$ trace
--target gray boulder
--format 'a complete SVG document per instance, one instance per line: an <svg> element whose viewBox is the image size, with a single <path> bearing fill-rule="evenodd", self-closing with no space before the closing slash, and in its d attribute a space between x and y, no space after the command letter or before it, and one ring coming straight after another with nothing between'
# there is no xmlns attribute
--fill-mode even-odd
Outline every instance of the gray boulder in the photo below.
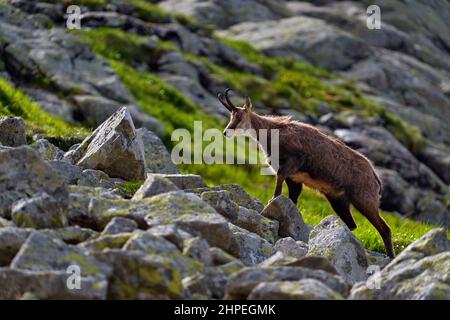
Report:
<svg viewBox="0 0 450 320"><path fill-rule="evenodd" d="M240 249L240 253L237 257L246 265L254 265L259 263L271 256L274 252L272 244L263 238L254 233L250 232L245 229L239 227L229 223L229 227L235 238L239 244Z"/></svg>
<svg viewBox="0 0 450 320"><path fill-rule="evenodd" d="M82 176L82 172L80 168L66 161L56 160L52 160L48 162L52 168L58 172L65 179L67 184L76 184L78 181Z"/></svg>
<svg viewBox="0 0 450 320"><path fill-rule="evenodd" d="M261 213L265 217L279 221L279 229L278 233L280 237L291 237L295 240L299 240L304 242L308 242L309 234L312 228L304 222L302 217L295 204L288 198L284 196L279 196L272 200L264 209Z"/></svg>
<svg viewBox="0 0 450 320"><path fill-rule="evenodd" d="M15 147L26 144L26 134L25 123L21 118L8 116L4 118L0 119L0 145Z"/></svg>
<svg viewBox="0 0 450 320"><path fill-rule="evenodd" d="M286 256L290 256L299 259L303 257L307 254L308 250L308 245L305 243L301 241L296 241L292 238L290 237L286 237L288 238L284 238L280 239L275 243L274 248L276 251L280 251Z"/></svg>
<svg viewBox="0 0 450 320"><path fill-rule="evenodd" d="M146 173L179 174L179 170L173 162L172 163L171 157L167 149L164 145L160 138L154 133L144 128L141 128L136 130L137 135L140 136L143 143L144 152L144 156L146 161Z"/></svg>
<svg viewBox="0 0 450 320"><path fill-rule="evenodd" d="M56 300L76 300L107 299L107 288L108 284L106 280L100 281L92 277L80 277L80 289L69 289L67 284L70 276L66 271L36 271L22 270L10 268L0 268L0 280L2 284L0 288L0 299L22 299L30 295L35 299Z"/></svg>
<svg viewBox="0 0 450 320"><path fill-rule="evenodd" d="M248 209L252 209L258 212L260 212L265 208L261 201L248 194L240 185L236 184L223 184L225 185L220 185L213 187L202 188L188 189L184 191L187 192L194 193L200 195L204 192L208 191L212 191L216 192L221 191L225 191L229 192L229 195L232 201L239 205Z"/></svg>
<svg viewBox="0 0 450 320"><path fill-rule="evenodd" d="M206 187L206 185L203 179L200 175L190 174L152 174L155 176L161 177L165 178L169 180L176 186L180 189L182 190L189 189L201 188Z"/></svg>
<svg viewBox="0 0 450 320"><path fill-rule="evenodd" d="M138 226L136 222L130 219L118 217L116 217L111 220L106 226L101 234L105 235L109 234L110 235L127 232L132 232L138 228Z"/></svg>
<svg viewBox="0 0 450 320"><path fill-rule="evenodd" d="M54 145L47 140L45 139L39 139L31 144L30 146L36 151L37 151L44 160L59 160L63 159L64 153L64 152Z"/></svg>
<svg viewBox="0 0 450 320"><path fill-rule="evenodd" d="M8 266L20 249L27 239L31 231L29 229L25 229L13 227L4 227L0 229L0 266Z"/></svg>
<svg viewBox="0 0 450 320"><path fill-rule="evenodd" d="M66 207L68 202L68 195L66 183L62 177L34 151L30 148L25 146L14 148L0 148L0 216L5 217L9 217L11 212L12 206L16 201L32 196L36 193L40 193L44 192L53 197L62 208Z"/></svg>
<svg viewBox="0 0 450 320"><path fill-rule="evenodd" d="M262 21L279 19L281 17L289 16L290 12L283 2L271 0L249 0L244 2L240 1L232 0L226 2L218 0L207 1L191 0L184 0L180 1L170 0L166 0L161 3L162 7L168 10L192 16L203 23L208 24L212 24L218 28L222 29L234 24L241 22L252 21Z"/></svg>
<svg viewBox="0 0 450 320"><path fill-rule="evenodd" d="M310 235L308 256L321 256L327 258L343 278L350 283L366 280L368 264L365 251L361 244L342 221L338 217L330 216L321 221L313 230Z"/></svg>
<svg viewBox="0 0 450 320"><path fill-rule="evenodd" d="M226 296L229 299L246 299L255 288L261 283L265 282L288 281L298 281L304 279L314 279L319 281L338 293L345 297L349 291L349 287L343 279L335 275L333 275L321 270L315 270L299 267L247 267L232 275L228 280Z"/></svg>
<svg viewBox="0 0 450 320"><path fill-rule="evenodd" d="M176 245L179 250L183 250L185 241L193 237L192 235L187 232L183 230L178 226L174 224L169 224L165 225L158 225L151 228L146 231L158 237L162 237Z"/></svg>
<svg viewBox="0 0 450 320"><path fill-rule="evenodd" d="M67 273L72 268L80 270L81 282L90 281L93 287L100 291L100 294L104 293L106 286L106 279L109 275L112 269L106 264L101 262L94 258L87 255L82 249L68 245L61 241L50 237L35 231L28 238L12 261L10 267L14 269L35 272L63 272Z"/></svg>
<svg viewBox="0 0 450 320"><path fill-rule="evenodd" d="M296 57L329 70L342 70L350 67L357 62L368 57L371 53L371 49L361 40L349 33L331 26L324 21L314 18L302 16L296 16L275 21L253 22L245 22L233 26L220 34L235 39L248 41L256 47L271 55Z"/></svg>
<svg viewBox="0 0 450 320"><path fill-rule="evenodd" d="M203 263L204 265L209 266L212 264L212 257L209 245L207 241L199 237L194 237L185 241L184 245L183 254L184 255L192 258Z"/></svg>
<svg viewBox="0 0 450 320"><path fill-rule="evenodd" d="M156 255L149 255L142 252L130 251L125 251L117 249L111 249L100 252L93 253L95 258L112 266L112 273L108 280L109 281L107 298L116 300L131 299L138 299L142 300L153 299L181 299L183 295L183 290L179 273L172 265L170 260Z"/></svg>
<svg viewBox="0 0 450 320"><path fill-rule="evenodd" d="M206 191L201 194L202 199L209 204L219 213L233 224L240 227L257 234L272 243L274 243L278 236L278 229L279 225L277 221L272 220L265 217L255 210L240 206L232 200L231 192L224 190L219 191Z"/></svg>
<svg viewBox="0 0 450 320"><path fill-rule="evenodd" d="M25 227L38 229L47 228L59 228L67 226L67 215L66 208L62 207L55 199L46 193L37 194L31 198L21 200L13 204L11 216L15 224L20 227Z"/></svg>
<svg viewBox="0 0 450 320"><path fill-rule="evenodd" d="M132 200L141 200L145 198L151 197L163 193L179 190L177 186L168 179L162 176L152 174L148 174L146 179L144 183L133 196Z"/></svg>
<svg viewBox="0 0 450 320"><path fill-rule="evenodd" d="M175 224L184 230L190 233L201 237L207 240L210 245L219 247L236 256L240 257L240 246L234 235L230 230L227 221L210 206L199 198L198 196L180 191L176 191L158 195L151 198L146 199L146 206L145 210L141 211L145 216L146 223L151 227L163 224ZM142 213L132 208L127 212L138 215Z"/></svg>
<svg viewBox="0 0 450 320"><path fill-rule="evenodd" d="M450 265L450 242L446 234L445 229L437 229L429 232L412 243L383 269L375 273L365 282L358 283L353 287L350 298L356 300L363 299L386 300L446 300L450 299L450 287L449 283Z"/></svg>
<svg viewBox="0 0 450 320"><path fill-rule="evenodd" d="M109 118L88 137L87 137L75 151L73 158L79 167L86 169L95 169L103 171L112 177L120 177L129 180L139 180L145 178L145 162L142 141L136 133L134 125L129 112L126 108L121 108Z"/></svg>
<svg viewBox="0 0 450 320"><path fill-rule="evenodd" d="M341 300L343 299L342 295L331 289L323 283L314 279L304 279L297 281L285 281L263 282L255 287L247 298L249 300Z"/></svg>

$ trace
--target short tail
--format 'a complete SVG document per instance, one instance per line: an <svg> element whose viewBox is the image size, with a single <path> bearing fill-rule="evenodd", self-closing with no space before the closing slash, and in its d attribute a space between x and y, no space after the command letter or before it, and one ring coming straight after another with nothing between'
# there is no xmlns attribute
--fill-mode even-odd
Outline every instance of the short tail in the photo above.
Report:
<svg viewBox="0 0 450 320"><path fill-rule="evenodd" d="M383 184L381 180L375 171L373 171L374 176L379 186L379 194L381 197L383 190Z"/></svg>

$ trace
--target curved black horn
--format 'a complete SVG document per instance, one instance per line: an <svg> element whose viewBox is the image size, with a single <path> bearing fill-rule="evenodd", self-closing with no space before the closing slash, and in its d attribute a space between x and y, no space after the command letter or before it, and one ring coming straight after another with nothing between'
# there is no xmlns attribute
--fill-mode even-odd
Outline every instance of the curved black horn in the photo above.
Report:
<svg viewBox="0 0 450 320"><path fill-rule="evenodd" d="M223 93L218 93L217 96L220 102L231 112L235 109L227 103L224 99L224 97Z"/></svg>
<svg viewBox="0 0 450 320"><path fill-rule="evenodd" d="M225 97L228 104L234 109L236 109L236 105L235 107L234 105L231 101L228 96L228 92L232 90L229 88L228 87L225 91Z"/></svg>

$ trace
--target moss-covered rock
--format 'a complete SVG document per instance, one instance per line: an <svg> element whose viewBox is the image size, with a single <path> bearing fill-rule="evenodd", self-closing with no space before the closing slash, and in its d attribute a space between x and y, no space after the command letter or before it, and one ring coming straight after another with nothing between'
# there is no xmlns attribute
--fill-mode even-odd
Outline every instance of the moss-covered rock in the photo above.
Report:
<svg viewBox="0 0 450 320"><path fill-rule="evenodd" d="M319 256L327 258L336 269L339 274L350 283L367 280L367 273L368 264L365 251L361 244L344 223L338 217L330 216L320 222L310 233L308 256Z"/></svg>
<svg viewBox="0 0 450 320"><path fill-rule="evenodd" d="M342 295L331 289L323 283L314 279L303 279L299 281L287 281L265 282L261 283L253 289L248 298L250 300L341 300L343 299Z"/></svg>
<svg viewBox="0 0 450 320"><path fill-rule="evenodd" d="M14 148L0 148L0 216L9 217L11 213L11 207L13 203L23 198L27 198L36 193L45 192L56 200L59 207L66 208L68 203L68 196L67 187L64 179L43 160L40 157L36 152L29 147L25 146Z"/></svg>
<svg viewBox="0 0 450 320"><path fill-rule="evenodd" d="M227 292L226 296L229 298L245 299L260 283L265 282L288 281L298 281L304 279L314 279L321 282L333 290L345 297L348 293L349 287L342 278L328 273L321 270L315 270L299 267L247 267L232 275L229 280L227 286Z"/></svg>
<svg viewBox="0 0 450 320"><path fill-rule="evenodd" d="M67 226L67 215L66 208L62 206L52 197L45 193L37 194L29 199L24 199L14 203L11 214L13 222L18 226L28 228L42 229L43 228L61 228Z"/></svg>
<svg viewBox="0 0 450 320"><path fill-rule="evenodd" d="M113 270L109 282L107 298L110 299L179 299L183 297L183 290L179 271L174 268L171 261L158 255L150 255L143 252L135 251L126 251L115 249L110 249L102 252L95 253L94 257L113 266Z"/></svg>
<svg viewBox="0 0 450 320"><path fill-rule="evenodd" d="M450 296L449 273L450 275L450 242L444 229L437 229L429 232L411 244L382 270L374 274L365 282L356 284L352 290L350 299L373 299L388 300L399 299L403 300L407 299L416 300L448 300Z"/></svg>

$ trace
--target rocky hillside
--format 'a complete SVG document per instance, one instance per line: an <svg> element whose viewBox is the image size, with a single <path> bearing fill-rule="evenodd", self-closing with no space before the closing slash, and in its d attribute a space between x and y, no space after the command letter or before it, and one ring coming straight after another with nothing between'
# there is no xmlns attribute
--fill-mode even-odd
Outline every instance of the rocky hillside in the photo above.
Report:
<svg viewBox="0 0 450 320"><path fill-rule="evenodd" d="M146 129L136 130L129 109L121 108L109 118L81 143L73 146L65 153L43 138L27 147L24 122L19 118L10 117L3 119L0 134L11 146L0 147L0 281L0 299L292 299L450 299L448 278L450 262L450 242L444 229L433 230L411 244L392 262L384 255L366 250L340 219L330 215L314 227L305 223L301 214L291 200L283 196L277 197L266 206L235 184L208 187L201 176L177 173L177 168L163 160L169 156L158 137ZM144 177L148 170L170 173L149 173L141 187L127 200L126 179ZM71 279L72 272L80 278Z"/></svg>
<svg viewBox="0 0 450 320"><path fill-rule="evenodd" d="M0 298L216 298L417 299L450 299L448 230L436 228L450 226L450 37L450 7L447 1L379 1L382 12L382 30L368 30L365 23L365 9L370 1L320 1L230 0L130 1L114 0L46 1L0 0L0 240L0 294ZM358 227L353 234L335 217L325 201L306 189L299 200L299 209L283 195L266 206L275 185L272 177L262 177L253 165L181 165L178 169L170 160L171 132L178 127L193 130L194 121L201 120L204 128L223 128L228 116L215 95L229 86L239 95L250 95L258 112L285 115L315 125L371 158L384 183L382 202L383 215L392 228L397 258L389 262L383 254L383 243L371 225L355 212ZM82 14L80 30L66 29L66 7L71 4L80 5ZM83 290L70 290L66 285L68 266L80 266ZM366 283L368 266L380 266L381 273L369 278L369 284L381 279L382 289L372 290Z"/></svg>

